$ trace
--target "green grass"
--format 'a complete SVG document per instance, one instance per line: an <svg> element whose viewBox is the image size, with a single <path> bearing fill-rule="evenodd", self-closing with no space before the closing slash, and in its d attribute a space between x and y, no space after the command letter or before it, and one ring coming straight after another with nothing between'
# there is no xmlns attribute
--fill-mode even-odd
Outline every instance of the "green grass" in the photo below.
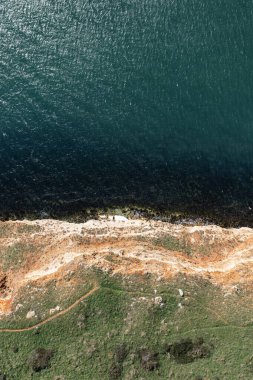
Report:
<svg viewBox="0 0 253 380"><path fill-rule="evenodd" d="M0 238L5 238L10 236L12 230L11 226L5 223L0 221Z"/></svg>
<svg viewBox="0 0 253 380"><path fill-rule="evenodd" d="M0 254L2 266L2 270L5 271L9 270L9 269L13 268L17 269L24 265L25 261L30 257L35 254L39 251L39 249L38 245L36 245L29 243L24 243L18 242L4 248L0 249Z"/></svg>
<svg viewBox="0 0 253 380"><path fill-rule="evenodd" d="M205 281L195 278L184 279L181 275L169 284L152 276L142 277L135 276L130 278L110 277L98 271L94 272L83 272L83 282L90 285L95 277L100 284L100 289L67 314L39 328L39 332L7 333L0 333L0 371L7 375L7 379L24 380L31 378L35 379L94 380L112 380L112 366L118 365L122 373L120 379L126 380L157 379L192 379L249 380L253 379L253 351L252 347L253 327L247 324L251 315L241 308L241 319L238 320L238 303L245 301L246 294L241 296L235 295L225 299L220 289ZM186 338L195 339L202 337L206 345L213 347L210 357L202 358L186 364L180 364L166 353L165 347ZM48 348L54 351L50 367L34 374L27 364L27 360L31 352L38 347ZM139 352L144 348L156 354L159 366L152 372L142 367ZM116 358L117 348L123 343L126 350L126 355L119 364ZM154 302L154 297L162 297L162 307ZM178 288L183 288L185 297L179 297ZM51 289L56 301L58 291ZM20 327L20 322L16 320L16 325ZM89 287L84 285L84 292ZM179 307L180 302L183 307Z"/></svg>
<svg viewBox="0 0 253 380"><path fill-rule="evenodd" d="M19 308L14 314L0 319L0 328L8 327L9 328L13 328L17 327L22 328L35 325L35 324L44 320L51 316L50 309L55 309L58 305L62 311L63 310L75 302L79 298L93 288L95 281L94 273L89 272L84 272L81 267L78 272L78 270L72 274L67 274L63 282L51 281L47 282L46 286L41 286L39 283L32 287L29 285L22 289L19 294L14 298L13 309ZM35 311L35 316L27 320L26 316L29 311Z"/></svg>
<svg viewBox="0 0 253 380"><path fill-rule="evenodd" d="M168 234L159 237L153 240L152 243L159 246L172 251L177 251L186 253L187 255L191 255L192 253L192 249L188 242L182 238L180 239Z"/></svg>
<svg viewBox="0 0 253 380"><path fill-rule="evenodd" d="M21 224L16 226L16 227L10 224L8 224L5 222L0 222L0 238L6 238L16 236L20 234L29 234L39 232L41 229L42 228L38 225L32 224L34 225L25 224Z"/></svg>
<svg viewBox="0 0 253 380"><path fill-rule="evenodd" d="M33 224L33 225L26 224L22 225L23 224L19 225L18 224L16 232L19 234L29 234L39 232L41 231L41 227L38 225Z"/></svg>

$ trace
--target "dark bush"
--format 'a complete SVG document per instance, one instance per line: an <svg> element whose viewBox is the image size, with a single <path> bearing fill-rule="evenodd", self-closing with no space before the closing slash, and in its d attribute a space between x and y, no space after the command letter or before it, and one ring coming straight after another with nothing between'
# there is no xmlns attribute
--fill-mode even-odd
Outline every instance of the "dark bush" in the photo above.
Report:
<svg viewBox="0 0 253 380"><path fill-rule="evenodd" d="M109 371L109 379L112 380L116 380L121 378L122 371L122 367L121 365L117 363L113 363L110 368Z"/></svg>
<svg viewBox="0 0 253 380"><path fill-rule="evenodd" d="M190 339L185 339L178 342L176 342L167 346L167 352L169 352L170 353L172 358L178 363L185 364L183 363L188 363L192 362L197 359L206 358L210 356L212 352L213 347L209 344L206 344L202 338L198 338L195 342Z"/></svg>
<svg viewBox="0 0 253 380"><path fill-rule="evenodd" d="M193 361L189 354L193 348L193 344L192 340L188 339L173 343L175 344L171 344L169 351L171 355L177 362L182 363L187 363Z"/></svg>
<svg viewBox="0 0 253 380"><path fill-rule="evenodd" d="M211 348L209 345L205 344L200 344L202 345L194 345L193 348L189 354L189 355L193 360L197 359L206 358L210 356L211 352Z"/></svg>
<svg viewBox="0 0 253 380"><path fill-rule="evenodd" d="M116 346L114 354L115 360L116 362L120 364L123 363L126 358L128 354L128 350L126 344L124 343L117 346Z"/></svg>
<svg viewBox="0 0 253 380"><path fill-rule="evenodd" d="M151 351L147 349L143 349L139 352L140 362L141 360L141 365L145 370L152 371L158 368L159 366L158 358L158 354Z"/></svg>
<svg viewBox="0 0 253 380"><path fill-rule="evenodd" d="M53 351L51 349L39 348L38 348L33 351L28 359L28 365L36 372L38 372L44 369L49 367L50 363L50 361L53 355Z"/></svg>

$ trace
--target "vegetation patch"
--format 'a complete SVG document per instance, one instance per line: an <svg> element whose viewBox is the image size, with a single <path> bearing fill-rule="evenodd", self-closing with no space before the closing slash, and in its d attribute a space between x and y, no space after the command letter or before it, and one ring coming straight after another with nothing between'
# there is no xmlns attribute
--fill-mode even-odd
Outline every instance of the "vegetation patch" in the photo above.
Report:
<svg viewBox="0 0 253 380"><path fill-rule="evenodd" d="M123 363L126 358L128 354L128 349L125 343L123 343L116 346L114 352L114 360L110 368L109 369L109 379L111 380L115 380L120 379L122 374L123 368Z"/></svg>
<svg viewBox="0 0 253 380"><path fill-rule="evenodd" d="M28 364L31 368L33 371L38 372L49 367L51 358L52 358L53 354L53 350L49 349L41 348L37 348L31 353L28 359Z"/></svg>
<svg viewBox="0 0 253 380"><path fill-rule="evenodd" d="M109 379L112 380L116 380L121 378L122 370L122 365L118 363L116 363L114 362L109 369Z"/></svg>
<svg viewBox="0 0 253 380"><path fill-rule="evenodd" d="M16 333L0 333L1 370L8 379L26 380L30 378L44 380L89 380L93 379L112 380L135 380L140 379L157 380L161 379L190 380L203 379L252 380L252 325L242 326L237 319L224 325L219 316L227 318L224 294L210 283L193 277L185 279L182 275L169 283L152 277L147 280L144 276L125 277L113 276L97 271L86 271L82 267L79 280L73 276L76 281L82 283L82 294L89 290L95 279L100 288L67 313L49 322L35 330ZM70 302L70 298L64 303L59 301L60 285L51 285L45 295L39 287L36 293L27 288L26 297L28 305L39 317L32 321L26 319L27 309L23 298L20 310L25 309L18 319L12 320L11 325L1 320L1 327L20 327L38 321L44 310L60 305L64 309ZM231 315L236 315L239 304L231 301L229 311ZM182 307L177 306L182 300L178 292L179 287L184 290L185 302ZM162 308L154 303L154 298L161 296L165 304ZM80 289L76 289L71 296L71 303L79 297ZM75 287L74 282L69 284L69 290ZM244 309L240 308L240 312L245 319ZM210 300L216 300L211 305L212 309L210 313ZM47 303L41 305L45 296ZM67 290L62 293L67 299ZM239 294L236 299L240 300Z"/></svg>
<svg viewBox="0 0 253 380"><path fill-rule="evenodd" d="M198 359L207 358L211 356L213 349L212 345L204 342L203 338L198 338L195 342L191 339L184 339L171 344L168 346L167 351L174 360L178 363L183 364L190 363Z"/></svg>
<svg viewBox="0 0 253 380"><path fill-rule="evenodd" d="M159 367L158 354L159 353L157 353L145 348L145 349L140 350L139 354L140 362L142 368L148 371L153 371Z"/></svg>
<svg viewBox="0 0 253 380"><path fill-rule="evenodd" d="M22 224L17 226L17 233L20 234L29 234L39 232L41 231L41 226L40 226L36 224Z"/></svg>
<svg viewBox="0 0 253 380"><path fill-rule="evenodd" d="M128 349L126 344L124 343L117 345L114 352L114 357L116 362L122 364L126 358L128 354Z"/></svg>
<svg viewBox="0 0 253 380"><path fill-rule="evenodd" d="M5 223L7 222L0 222L0 238L6 238L10 237L24 234L28 234L35 233L41 231L41 226L40 226L36 224L14 224L16 225Z"/></svg>
<svg viewBox="0 0 253 380"><path fill-rule="evenodd" d="M2 268L5 272L6 271L12 268L18 269L20 267L24 266L29 256L32 255L38 251L39 247L35 245L31 244L23 243L18 242L5 248L0 250L0 253Z"/></svg>
<svg viewBox="0 0 253 380"><path fill-rule="evenodd" d="M167 234L157 238L152 241L153 244L160 246L171 251L174 251L183 252L188 255L192 255L192 249L188 242L184 239L183 238L179 239L175 237L168 234Z"/></svg>
<svg viewBox="0 0 253 380"><path fill-rule="evenodd" d="M11 225L10 225L5 222L0 222L0 238L4 238L8 237L11 233L12 232L12 228Z"/></svg>

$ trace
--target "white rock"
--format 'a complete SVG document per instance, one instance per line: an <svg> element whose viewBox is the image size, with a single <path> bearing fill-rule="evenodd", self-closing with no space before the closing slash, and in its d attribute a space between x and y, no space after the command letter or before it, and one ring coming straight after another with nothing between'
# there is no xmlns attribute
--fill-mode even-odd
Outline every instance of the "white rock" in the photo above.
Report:
<svg viewBox="0 0 253 380"><path fill-rule="evenodd" d="M61 309L59 305L56 306L56 307L49 310L50 315L51 314L55 313L55 312L60 310Z"/></svg>
<svg viewBox="0 0 253 380"><path fill-rule="evenodd" d="M19 303L19 304L16 305L15 311L18 311L22 306L23 308L23 305Z"/></svg>
<svg viewBox="0 0 253 380"><path fill-rule="evenodd" d="M184 293L182 289L178 289L179 293L179 294L182 298L184 295Z"/></svg>
<svg viewBox="0 0 253 380"><path fill-rule="evenodd" d="M27 319L31 319L31 318L35 317L36 313L35 315L35 311L29 311L26 316Z"/></svg>
<svg viewBox="0 0 253 380"><path fill-rule="evenodd" d="M157 306L158 305L162 304L163 300L162 297L158 296L154 298L154 302Z"/></svg>
<svg viewBox="0 0 253 380"><path fill-rule="evenodd" d="M120 215L119 215L115 215L109 218L109 219L119 222L125 222L129 220L124 216Z"/></svg>
<svg viewBox="0 0 253 380"><path fill-rule="evenodd" d="M141 301L146 301L148 299L145 297L139 297L138 300Z"/></svg>

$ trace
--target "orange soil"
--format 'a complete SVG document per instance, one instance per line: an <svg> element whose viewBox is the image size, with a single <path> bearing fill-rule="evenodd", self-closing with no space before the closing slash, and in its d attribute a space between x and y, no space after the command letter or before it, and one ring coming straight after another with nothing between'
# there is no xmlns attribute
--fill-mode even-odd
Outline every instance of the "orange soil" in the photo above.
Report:
<svg viewBox="0 0 253 380"><path fill-rule="evenodd" d="M203 277L220 286L233 288L239 285L252 283L253 279L253 230L247 228L235 229L225 229L215 226L194 226L172 225L168 223L140 220L116 221L104 219L99 221L92 221L82 224L76 224L59 221L49 220L9 222L0 222L0 312L2 315L11 313L13 301L22 288L28 284L32 286L47 284L49 280L55 279L63 281L64 276L69 270L73 271L81 265L85 268L96 267L113 274L117 273L124 275L152 273L161 278L171 279L179 273ZM7 248L17 244L30 244L32 251L27 251L20 257L21 261L4 271L5 252ZM159 242L165 236L171 236L179 241L179 251L175 251L164 248ZM38 252L33 252L33 247L38 247ZM7 275L6 281L1 281ZM186 245L188 250L183 250Z"/></svg>

